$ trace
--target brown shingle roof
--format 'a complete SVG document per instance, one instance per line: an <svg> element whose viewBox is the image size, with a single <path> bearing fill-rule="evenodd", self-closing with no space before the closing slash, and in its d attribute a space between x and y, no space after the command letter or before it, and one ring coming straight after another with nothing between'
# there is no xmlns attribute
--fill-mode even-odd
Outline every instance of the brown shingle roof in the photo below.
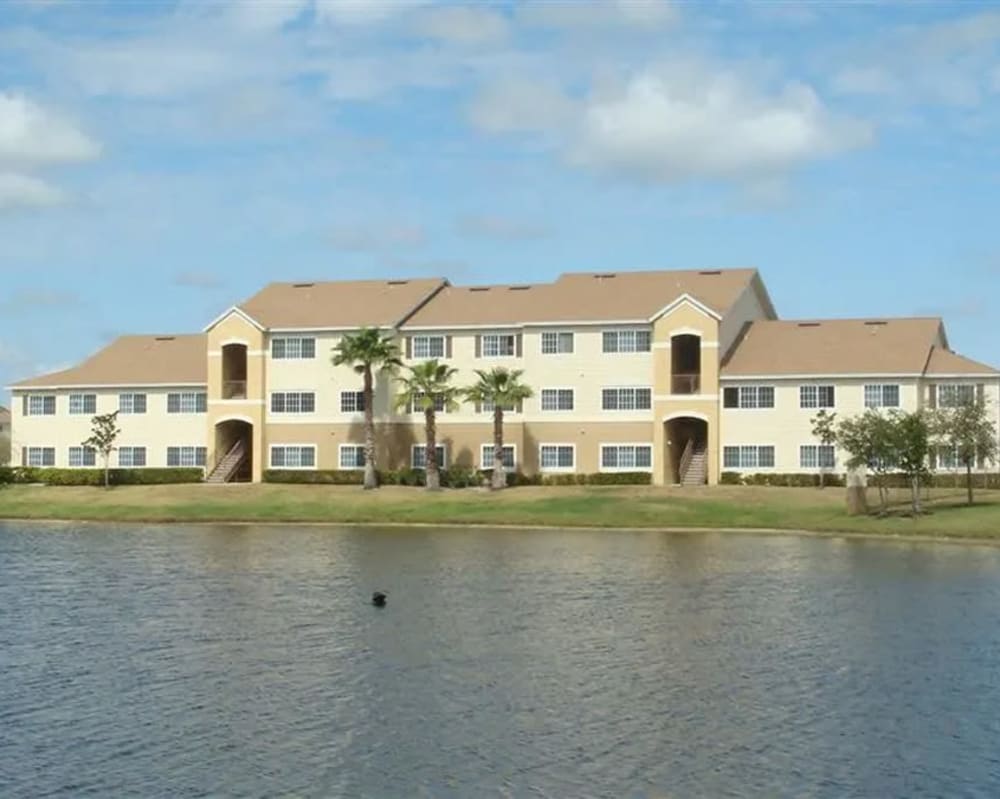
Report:
<svg viewBox="0 0 1000 799"><path fill-rule="evenodd" d="M265 328L355 328L365 326L395 326L446 282L443 278L422 278L405 280L373 280L289 283L271 283L238 307Z"/></svg>
<svg viewBox="0 0 1000 799"><path fill-rule="evenodd" d="M926 371L926 375L988 375L995 376L1000 374L1000 370L967 358L949 350L934 346L929 359Z"/></svg>
<svg viewBox="0 0 1000 799"><path fill-rule="evenodd" d="M134 335L120 337L106 347L74 367L15 383L14 388L81 386L138 386L158 384L184 385L189 384L205 384L207 377L207 337L203 334L183 335Z"/></svg>
<svg viewBox="0 0 1000 799"><path fill-rule="evenodd" d="M490 325L500 326L550 322L645 321L686 293L723 316L750 283L756 281L764 303L770 308L770 302L755 269L732 269L728 270L702 270L564 274L552 283L521 285L483 286L450 286L444 289L407 321L404 327L436 327Z"/></svg>
<svg viewBox="0 0 1000 799"><path fill-rule="evenodd" d="M871 375L922 374L930 356L932 347L944 339L941 320L936 318L894 318L890 319L873 319L789 321L770 320L751 322L721 368L723 377L758 375L833 375L858 374Z"/></svg>

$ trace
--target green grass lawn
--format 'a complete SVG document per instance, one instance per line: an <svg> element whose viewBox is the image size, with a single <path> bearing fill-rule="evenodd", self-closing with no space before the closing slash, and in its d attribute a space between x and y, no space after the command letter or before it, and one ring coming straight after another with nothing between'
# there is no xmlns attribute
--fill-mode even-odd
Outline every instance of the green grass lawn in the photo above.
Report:
<svg viewBox="0 0 1000 799"><path fill-rule="evenodd" d="M386 487L370 493L353 486L266 485L197 485L127 486L113 488L20 486L0 487L0 518L170 522L197 521L476 524L489 525L684 528L758 528L873 534L1000 539L1000 491L979 492L975 506L966 507L962 489L933 490L924 516L908 518L908 491L892 492L892 512L887 518L847 516L843 488L708 487L693 489L642 487L523 487L496 493L474 489L430 493L418 488ZM870 492L870 503L878 502L874 491Z"/></svg>

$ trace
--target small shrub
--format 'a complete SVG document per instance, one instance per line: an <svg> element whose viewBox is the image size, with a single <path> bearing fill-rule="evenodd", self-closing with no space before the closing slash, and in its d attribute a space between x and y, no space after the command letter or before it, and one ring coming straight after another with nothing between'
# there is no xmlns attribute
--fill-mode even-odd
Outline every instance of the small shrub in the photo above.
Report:
<svg viewBox="0 0 1000 799"><path fill-rule="evenodd" d="M725 485L743 485L743 478L742 473L730 471L723 471L720 476L720 484Z"/></svg>
<svg viewBox="0 0 1000 799"><path fill-rule="evenodd" d="M32 483L41 483L52 486L104 486L104 471L100 469L83 469L19 467L11 470L15 479L11 481L23 484ZM109 485L144 485L189 483L202 482L204 475L202 468L138 468L134 469L110 469L109 474Z"/></svg>
<svg viewBox="0 0 1000 799"><path fill-rule="evenodd" d="M346 485L363 485L363 470L291 470L274 469L263 472L263 482L291 484L323 484Z"/></svg>

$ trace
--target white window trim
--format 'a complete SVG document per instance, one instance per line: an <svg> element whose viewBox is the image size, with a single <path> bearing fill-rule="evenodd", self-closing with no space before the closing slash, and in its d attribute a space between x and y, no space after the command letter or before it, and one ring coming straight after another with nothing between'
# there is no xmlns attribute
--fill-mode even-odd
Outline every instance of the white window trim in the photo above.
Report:
<svg viewBox="0 0 1000 799"><path fill-rule="evenodd" d="M649 442L600 442L598 448L598 462L599 472L613 473L620 472L653 472L655 465L655 456L653 444ZM603 452L606 447L648 447L650 451L650 467L603 467Z"/></svg>
<svg viewBox="0 0 1000 799"><path fill-rule="evenodd" d="M614 327L602 327L600 331L600 355L651 355L653 348L653 331L648 327L623 325ZM606 351L604 348L604 333L614 333L619 334L630 331L648 333L650 340L650 350L643 349Z"/></svg>
<svg viewBox="0 0 1000 799"><path fill-rule="evenodd" d="M480 444L480 469L493 469L493 461L491 460L487 463L485 456L485 451L486 447L492 447L495 445L491 442ZM513 451L513 456L514 466L509 468L505 466L505 470L509 473L515 472L519 464L518 457L518 450L516 444L511 444L504 442L504 448L511 448Z"/></svg>
<svg viewBox="0 0 1000 799"><path fill-rule="evenodd" d="M447 443L436 443L436 447L443 449L444 456L443 463L437 463L439 469L445 469L449 468L450 460L450 451ZM419 467L415 465L415 453L418 447L426 447L426 443L413 443L411 447L410 468L415 469L426 469L426 459L425 466Z"/></svg>
<svg viewBox="0 0 1000 799"><path fill-rule="evenodd" d="M560 414L574 413L577 409L575 391L575 387L566 386L560 387L546 386L539 389L538 394L538 405L539 413L549 414L550 413ZM563 409L559 408L549 409L543 407L543 393L547 391L557 391L555 392L570 391L572 394L572 401L573 407L570 409Z"/></svg>
<svg viewBox="0 0 1000 799"><path fill-rule="evenodd" d="M275 335L269 338L267 351L269 360L276 361L307 361L316 360L317 342L316 336L304 335ZM273 355L275 341L281 341L286 342L289 340L297 340L300 342L299 347L299 355L295 357L290 357L286 356L277 358ZM301 342L304 340L313 340L313 356L304 358L301 354L302 347Z"/></svg>
<svg viewBox="0 0 1000 799"><path fill-rule="evenodd" d="M437 359L445 359L447 356L447 337L443 334L420 334L418 335L413 335L411 339L411 355L410 360L423 361ZM416 355L417 339L422 339L428 341L428 349L430 349L430 341L436 339L440 340L441 344L441 355Z"/></svg>
<svg viewBox="0 0 1000 799"><path fill-rule="evenodd" d="M134 469L149 468L149 454L150 450L148 446L144 445L125 445L117 448L117 458L118 468ZM121 464L121 454L122 450L128 450L132 451L140 449L144 451L144 460L145 462L143 466L125 465Z"/></svg>
<svg viewBox="0 0 1000 799"><path fill-rule="evenodd" d="M293 470L311 471L317 469L318 458L317 446L314 444L290 443L269 444L268 459L268 469ZM303 449L311 449L313 452L313 466L287 466L289 465L277 466L273 466L273 453L274 449L279 448L286 449L292 447Z"/></svg>
<svg viewBox="0 0 1000 799"><path fill-rule="evenodd" d="M118 395L118 410L121 415L147 415L149 412L149 396L147 392L137 391L121 392ZM135 404L135 398L139 396L145 397L145 410L138 413L134 410ZM130 397L132 410L124 410L122 401L124 397Z"/></svg>
<svg viewBox="0 0 1000 799"><path fill-rule="evenodd" d="M56 468L58 461L58 448L52 445L31 445L24 448L27 450L25 454L26 468ZM53 452L53 462L52 466L30 466L30 453L32 449L43 451L50 448Z"/></svg>
<svg viewBox="0 0 1000 799"><path fill-rule="evenodd" d="M32 417L53 416L58 415L58 398L56 394L46 393L30 393L26 395L27 399L27 410L26 417ZM33 398L40 398L42 406L42 412L38 413L31 412L31 402ZM53 414L48 414L44 412L45 399L49 397L53 398Z"/></svg>
<svg viewBox="0 0 1000 799"><path fill-rule="evenodd" d="M725 404L725 395L723 389L722 398L721 409L725 411L738 411L742 412L767 411L775 411L778 407L778 395L777 388L774 384L758 383L752 384L726 387L729 388L735 388L740 392L746 388L754 388L758 389L758 400L759 398L759 389L764 388L768 388L772 389L773 405L766 407L758 406L741 406L742 393L740 393L738 403L736 407L727 407Z"/></svg>
<svg viewBox="0 0 1000 799"><path fill-rule="evenodd" d="M338 445L338 469L343 470L356 470L363 469L365 466L344 466L343 463L342 454L345 449L350 449L354 450L361 449L362 451L366 448L364 444L346 443L342 443Z"/></svg>
<svg viewBox="0 0 1000 799"><path fill-rule="evenodd" d="M612 413L616 414L625 413L648 413L652 411L654 399L652 387L648 385L611 385L609 386L602 386L600 390L600 409L602 413ZM603 397L603 393L606 389L610 391L632 390L636 391L641 390L649 391L650 400L650 404L648 408L622 408L608 409L604 408Z"/></svg>
<svg viewBox="0 0 1000 799"><path fill-rule="evenodd" d="M904 408L903 397L902 384L890 382L874 382L870 383L864 383L861 388L862 409L899 408ZM879 386L880 390L879 404L871 406L868 405L866 399L867 387ZM888 405L884 403L885 387L892 386L896 387L898 401L896 405Z"/></svg>
<svg viewBox="0 0 1000 799"><path fill-rule="evenodd" d="M798 469L810 472L819 472L825 470L828 472L832 470L835 471L838 469L837 445L825 445L815 441L807 441L799 444L798 451ZM817 447L817 465L819 462L819 448L825 447L829 447L833 449L834 461L833 466L828 467L819 465L812 467L807 467L802 464L802 447Z"/></svg>
<svg viewBox="0 0 1000 799"><path fill-rule="evenodd" d="M299 416L313 416L316 412L318 406L317 397L317 393L315 389L284 389L269 391L267 401L267 414L280 417ZM314 411L276 411L272 410L273 395L280 394L286 395L291 394L312 394L314 402Z"/></svg>
<svg viewBox="0 0 1000 799"><path fill-rule="evenodd" d="M577 447L575 443L565 442L541 442L538 446L538 464L539 472L550 473L575 473L577 461ZM571 447L573 454L573 465L569 467L544 467L542 457L542 450L546 447Z"/></svg>
<svg viewBox="0 0 1000 799"><path fill-rule="evenodd" d="M70 416L92 416L98 413L98 395L94 392L72 392L67 397L67 411ZM73 397L81 397L81 406L85 406L83 410L73 411ZM94 408L93 412L85 410L86 398L91 396L94 397Z"/></svg>
<svg viewBox="0 0 1000 799"><path fill-rule="evenodd" d="M778 462L778 446L772 442L766 442L744 443L726 443L721 447L720 456L721 471L761 471L776 470ZM772 447L774 451L774 466L729 467L725 466L725 448L740 447Z"/></svg>
<svg viewBox="0 0 1000 799"><path fill-rule="evenodd" d="M829 410L835 410L838 392L836 384L832 383L810 383L808 384L801 384L798 386L799 400L798 405L800 410L810 411ZM802 390L805 388L816 388L817 392L817 405L811 407L802 405ZM820 397L819 390L822 388L833 388L834 404L828 406L820 404ZM777 394L775 394L775 403L777 403Z"/></svg>
<svg viewBox="0 0 1000 799"><path fill-rule="evenodd" d="M499 332L491 329L491 331L480 334L480 359L517 359L517 332ZM511 354L498 354L494 355L486 353L486 339L491 337L506 338L512 338L512 349Z"/></svg>
<svg viewBox="0 0 1000 799"><path fill-rule="evenodd" d="M357 390L343 389L339 391L337 399L338 403L337 408L340 414L351 416L360 416L364 414L364 410L343 410L343 398L345 394L362 395L361 403L363 400L363 389Z"/></svg>
<svg viewBox="0 0 1000 799"><path fill-rule="evenodd" d="M935 403L938 408L951 409L962 407L963 403L944 405L941 400L941 388L952 389L956 390L956 394L960 393L960 389L971 389L972 396L971 401L976 403L976 397L977 391L975 382L968 382L964 383L954 382L938 383L933 388L935 394Z"/></svg>
<svg viewBox="0 0 1000 799"><path fill-rule="evenodd" d="M74 445L67 448L67 468L75 469L94 468L98 465L98 454L96 448L91 446ZM94 462L91 466L84 463L77 465L73 465L71 453L73 449L79 449L83 451L82 455L85 455L85 451L90 449L94 454Z"/></svg>
<svg viewBox="0 0 1000 799"><path fill-rule="evenodd" d="M576 333L572 330L562 330L557 329L553 330L544 330L539 333L539 354L546 357L571 355L576 353ZM560 336L567 335L572 336L572 349L568 352L563 352L557 349L557 352L545 352L543 342L545 335L553 335L557 337L557 347Z"/></svg>
<svg viewBox="0 0 1000 799"><path fill-rule="evenodd" d="M207 391L189 390L181 390L179 391L168 391L164 396L164 413L171 416L188 415L207 413L208 401ZM183 397L186 395L195 396L195 410L183 410ZM178 410L174 412L169 411L169 398L172 393L178 395ZM201 411L197 410L197 395L205 395L206 411ZM147 413L148 411L148 398L147 396Z"/></svg>
<svg viewBox="0 0 1000 799"><path fill-rule="evenodd" d="M166 468L207 468L207 446L203 445L196 445L190 444L186 445L172 444L166 447L164 452ZM195 461L197 461L197 449L205 449L205 464L199 464L196 463L188 466L183 465L182 449L193 449L195 452ZM179 463L176 467L169 464L169 449L178 449Z"/></svg>

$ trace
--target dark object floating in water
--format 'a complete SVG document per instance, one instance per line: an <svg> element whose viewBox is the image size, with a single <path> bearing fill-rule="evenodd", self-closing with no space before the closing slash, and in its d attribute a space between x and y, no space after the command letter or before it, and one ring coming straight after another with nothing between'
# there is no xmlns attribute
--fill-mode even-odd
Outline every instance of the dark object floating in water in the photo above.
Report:
<svg viewBox="0 0 1000 799"><path fill-rule="evenodd" d="M387 592L375 591L372 596L372 604L379 607L384 607L386 603L387 597Z"/></svg>

